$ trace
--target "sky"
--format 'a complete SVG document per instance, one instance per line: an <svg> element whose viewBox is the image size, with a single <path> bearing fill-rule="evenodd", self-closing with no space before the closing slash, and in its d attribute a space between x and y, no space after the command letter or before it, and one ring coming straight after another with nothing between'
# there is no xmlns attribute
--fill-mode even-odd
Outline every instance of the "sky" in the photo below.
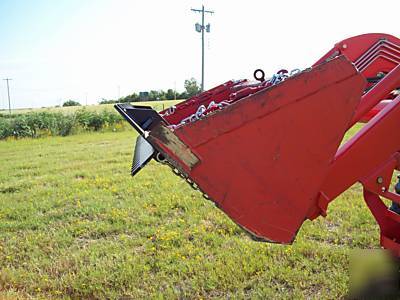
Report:
<svg viewBox="0 0 400 300"><path fill-rule="evenodd" d="M230 1L220 0L208 1L94 0L0 0L0 79L11 78L10 85L12 108L43 107L59 105L70 98L85 104L95 104L102 99L115 99L136 92L172 88L182 92L184 80L193 77L201 81L201 34L195 31L195 23L200 22L200 14L192 12L190 8L201 8L202 4L216 13L206 16L206 23L211 23L211 33L206 33L205 46L205 88L207 89L231 79L251 78L254 70L260 68L271 74L283 68L289 69L309 67L338 41L359 34L373 32L382 32L400 37L400 25L393 13L400 11L400 0L379 1L371 0L324 1L320 0L287 1ZM8 107L6 81L0 80L0 110Z"/></svg>

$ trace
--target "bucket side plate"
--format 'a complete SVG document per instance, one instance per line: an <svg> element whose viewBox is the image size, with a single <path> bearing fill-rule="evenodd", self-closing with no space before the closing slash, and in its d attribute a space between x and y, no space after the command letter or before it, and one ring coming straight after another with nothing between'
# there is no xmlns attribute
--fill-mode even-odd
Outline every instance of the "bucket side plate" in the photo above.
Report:
<svg viewBox="0 0 400 300"><path fill-rule="evenodd" d="M310 211L315 209L318 192L362 95L365 84L365 80L345 57L340 57L295 76L267 90L262 91L241 100L223 110L169 133L175 135L199 161L193 165L188 165L180 158L181 153L170 146L169 138L159 133L165 131L157 129L150 132L150 141L171 163L184 172L233 220L256 237L279 243L291 243ZM158 126L164 126L161 122Z"/></svg>

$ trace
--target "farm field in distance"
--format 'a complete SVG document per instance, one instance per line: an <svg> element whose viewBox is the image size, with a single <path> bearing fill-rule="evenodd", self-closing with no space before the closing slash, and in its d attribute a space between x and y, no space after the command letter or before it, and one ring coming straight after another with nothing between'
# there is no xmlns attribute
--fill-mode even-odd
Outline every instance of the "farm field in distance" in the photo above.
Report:
<svg viewBox="0 0 400 300"><path fill-rule="evenodd" d="M57 112L68 113L76 111L76 110L84 108L90 111L100 111L104 109L107 110L114 110L114 104L104 104L100 105L96 105L78 106L56 107L36 108L12 109L12 113L17 114L21 113L38 112ZM183 101L178 99L179 100L158 101L154 101L136 102L131 104L152 106L155 110L159 111L169 107ZM7 114L9 110L5 109L1 109L0 113Z"/></svg>
<svg viewBox="0 0 400 300"><path fill-rule="evenodd" d="M379 248L379 230L363 200L360 186L356 185L331 204L326 219L320 218L312 222L306 221L292 246L277 245L253 241L223 213L171 172L168 167L152 162L133 179L129 174L136 133L130 130L119 132L85 133L71 136L0 141L0 298L8 299L21 298L108 298L112 299L181 298L193 299L216 298L297 299L301 298L322 299L344 298L349 284L348 265L351 250L357 248Z"/></svg>

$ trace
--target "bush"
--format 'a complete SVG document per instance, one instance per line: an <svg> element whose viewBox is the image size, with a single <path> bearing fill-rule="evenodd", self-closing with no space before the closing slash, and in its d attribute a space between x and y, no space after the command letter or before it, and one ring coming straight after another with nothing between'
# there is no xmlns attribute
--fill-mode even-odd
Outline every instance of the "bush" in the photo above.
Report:
<svg viewBox="0 0 400 300"><path fill-rule="evenodd" d="M1 118L0 119L0 139L4 139L8 137L13 136L13 131L11 123L11 119Z"/></svg>
<svg viewBox="0 0 400 300"><path fill-rule="evenodd" d="M25 137L29 137L36 138L44 135L59 136L66 136L72 134L76 130L98 131L102 129L122 122L123 118L116 113L110 111L94 112L88 111L84 109L81 109L71 114L54 113L48 112L31 113L8 115L4 115L0 114L0 139L4 139L10 137L20 138Z"/></svg>
<svg viewBox="0 0 400 300"><path fill-rule="evenodd" d="M63 117L58 119L57 125L56 134L52 134L55 135L66 136L71 134L74 126L75 121L73 116L65 116Z"/></svg>
<svg viewBox="0 0 400 300"><path fill-rule="evenodd" d="M104 98L101 98L103 99L98 102L100 104L113 104L119 102L116 100L108 100Z"/></svg>
<svg viewBox="0 0 400 300"><path fill-rule="evenodd" d="M71 106L78 106L82 105L78 102L73 100L69 100L65 102L64 102L62 106L64 107Z"/></svg>

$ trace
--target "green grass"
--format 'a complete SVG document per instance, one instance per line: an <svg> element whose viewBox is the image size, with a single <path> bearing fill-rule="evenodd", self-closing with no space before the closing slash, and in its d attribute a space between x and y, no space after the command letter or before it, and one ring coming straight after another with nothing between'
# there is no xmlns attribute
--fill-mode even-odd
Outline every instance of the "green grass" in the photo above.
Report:
<svg viewBox="0 0 400 300"><path fill-rule="evenodd" d="M295 299L337 299L347 294L349 254L353 248L379 248L378 229L363 201L360 187L356 185L344 194L330 206L328 218L305 222L293 246L254 242L210 202L205 200L166 167L152 162L133 179L129 175L131 158L135 135L131 130L120 132L90 133L64 137L0 141L0 298L96 298L125 299L216 298Z"/></svg>
<svg viewBox="0 0 400 300"><path fill-rule="evenodd" d="M113 104L105 104L103 105L90 105L84 106L62 107L56 107L38 108L34 108L18 109L12 110L12 113L17 113L38 112L44 111L51 112L56 112L69 113L74 112L78 109L84 107L90 111L99 111L104 109L109 110L114 110ZM152 101L132 103L139 105L146 105L151 106L158 111L162 110L178 103L183 100L172 100L168 101ZM4 109L0 111L0 112L5 114L9 111Z"/></svg>

